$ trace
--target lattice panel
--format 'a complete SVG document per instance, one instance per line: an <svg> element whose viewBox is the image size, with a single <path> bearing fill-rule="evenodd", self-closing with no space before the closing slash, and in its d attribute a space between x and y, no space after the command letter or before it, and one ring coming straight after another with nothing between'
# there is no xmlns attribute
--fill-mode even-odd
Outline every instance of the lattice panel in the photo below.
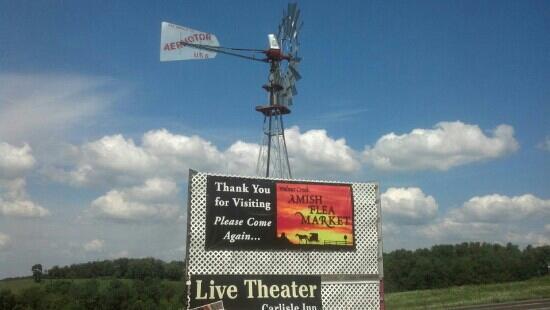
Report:
<svg viewBox="0 0 550 310"><path fill-rule="evenodd" d="M343 284L322 284L322 295L323 309L334 310L352 310L359 309L363 310L372 309L380 309L379 290L379 282L369 282L371 283Z"/></svg>

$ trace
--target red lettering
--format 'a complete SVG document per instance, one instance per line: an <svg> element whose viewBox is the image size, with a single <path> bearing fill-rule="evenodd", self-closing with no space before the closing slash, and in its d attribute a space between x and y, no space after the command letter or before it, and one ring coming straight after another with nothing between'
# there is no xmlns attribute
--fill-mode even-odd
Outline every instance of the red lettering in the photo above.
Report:
<svg viewBox="0 0 550 310"><path fill-rule="evenodd" d="M194 34L195 41L196 40L200 40L198 38L198 34Z"/></svg>
<svg viewBox="0 0 550 310"><path fill-rule="evenodd" d="M209 40L210 42L211 38L211 34L206 34L206 40Z"/></svg>
<svg viewBox="0 0 550 310"><path fill-rule="evenodd" d="M167 45L166 43L163 49L163 50L167 51L165 50L170 50L170 46L167 42Z"/></svg>
<svg viewBox="0 0 550 310"><path fill-rule="evenodd" d="M199 33L199 38L201 41L206 39L204 38L206 37L205 34L201 33L200 35Z"/></svg>
<svg viewBox="0 0 550 310"><path fill-rule="evenodd" d="M170 44L170 49L173 50L177 48L174 46L176 46L174 42L173 42L171 43Z"/></svg>

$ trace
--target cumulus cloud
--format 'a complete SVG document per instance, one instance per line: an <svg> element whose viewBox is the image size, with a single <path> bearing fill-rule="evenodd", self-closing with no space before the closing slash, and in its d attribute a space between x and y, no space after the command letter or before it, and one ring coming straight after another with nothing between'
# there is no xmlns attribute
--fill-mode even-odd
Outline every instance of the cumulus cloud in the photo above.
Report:
<svg viewBox="0 0 550 310"><path fill-rule="evenodd" d="M480 241L497 242L502 241L502 227L495 223L481 223L475 222L469 223L459 222L447 216L445 216L429 224L419 227L416 232L420 235L429 238L432 242L430 243L450 243L472 241Z"/></svg>
<svg viewBox="0 0 550 310"><path fill-rule="evenodd" d="M297 174L311 176L322 174L341 173L352 173L357 171L360 167L360 162L356 157L355 153L347 144L345 138L335 139L329 136L326 130L322 129L311 130L301 133L298 127L292 127L285 132L287 144L292 168L296 170Z"/></svg>
<svg viewBox="0 0 550 310"><path fill-rule="evenodd" d="M431 196L425 194L420 188L414 187L407 188L390 188L385 192L381 196L383 215L385 221L404 224L411 224L415 225L424 224L434 219L437 215L438 205L435 199Z"/></svg>
<svg viewBox="0 0 550 310"><path fill-rule="evenodd" d="M94 239L84 244L83 247L86 252L98 252L102 251L105 243L104 240L96 239Z"/></svg>
<svg viewBox="0 0 550 310"><path fill-rule="evenodd" d="M462 208L452 211L453 218L459 221L469 221L495 223L500 222L516 221L531 218L550 218L550 200L545 200L537 197L531 194L511 197L497 194L482 196L476 196L465 202Z"/></svg>
<svg viewBox="0 0 550 310"><path fill-rule="evenodd" d="M550 136L546 136L544 140L537 145L537 147L545 151L546 151L550 152Z"/></svg>
<svg viewBox="0 0 550 310"><path fill-rule="evenodd" d="M4 142L0 142L0 178L10 178L19 176L23 174L29 170L33 167L35 163L35 159L32 155L31 147L27 144L25 144L20 147L14 146Z"/></svg>
<svg viewBox="0 0 550 310"><path fill-rule="evenodd" d="M189 168L208 171L246 175L254 175L260 146L256 144L237 141L222 151L210 142L198 136L187 136L172 133L165 129L148 131L143 135L141 144L135 143L132 139L119 135L112 135L72 148L71 152L74 159L74 165L68 169L56 168L48 170L48 174L54 179L76 185L87 185L108 180L123 181L138 178L150 178L157 177L180 178L186 175ZM301 133L296 126L287 131L287 140L291 165L295 170L297 175L308 175L338 173L349 173L359 169L360 164L351 148L347 146L344 139L334 139L328 136L325 130L312 130Z"/></svg>
<svg viewBox="0 0 550 310"><path fill-rule="evenodd" d="M10 180L4 180L0 179L0 215L6 216L34 218L47 216L51 213L47 209L33 202L29 199L25 189L26 183L22 177Z"/></svg>
<svg viewBox="0 0 550 310"><path fill-rule="evenodd" d="M23 175L33 168L35 160L31 152L30 146L26 144L20 147L14 146L4 142L0 142L0 215L16 217L43 217L49 215L49 211L46 209L30 200L26 191L26 182Z"/></svg>
<svg viewBox="0 0 550 310"><path fill-rule="evenodd" d="M398 171L411 170L447 170L454 167L478 161L501 157L517 150L519 146L514 136L514 128L508 125L498 125L488 136L476 125L465 124L459 121L454 122L440 122L432 129L415 129L408 133L400 135L393 133L386 134L379 139L373 147L367 146L363 153L365 162L374 167L381 170L394 170Z"/></svg>
<svg viewBox="0 0 550 310"><path fill-rule="evenodd" d="M226 171L232 173L243 175L254 175L255 173L257 159L260 151L260 145L252 143L248 143L241 141L237 141L230 146L224 153L226 158Z"/></svg>
<svg viewBox="0 0 550 310"><path fill-rule="evenodd" d="M550 235L546 234L542 234L533 232L523 233L511 232L507 232L506 237L507 241L517 244L529 244L535 246L539 246L550 245Z"/></svg>
<svg viewBox="0 0 550 310"><path fill-rule="evenodd" d="M550 200L545 200L530 194L512 197L496 194L482 196L476 196L463 203L461 207L449 211L444 215L425 225L421 226L414 232L423 238L427 238L433 243L449 243L469 241L481 241L502 243L511 242L523 245L531 244L538 245L550 244L550 239L548 233L550 226L543 224L550 216Z"/></svg>
<svg viewBox="0 0 550 310"><path fill-rule="evenodd" d="M90 211L95 217L124 221L168 220L178 218L181 203L177 201L178 187L174 181L166 179L155 178L146 180L143 185L120 189L114 189L108 192L104 195L94 200L91 204Z"/></svg>
<svg viewBox="0 0 550 310"><path fill-rule="evenodd" d="M4 250L8 248L11 242L11 238L6 234L0 232L0 251Z"/></svg>
<svg viewBox="0 0 550 310"><path fill-rule="evenodd" d="M104 88L107 83L107 79L90 77L78 75L24 74L0 74L0 138L6 141L13 141L28 140L38 137L47 137L55 132L61 132L69 126L80 123L89 117L96 114L112 101L115 96L112 91L107 92Z"/></svg>
<svg viewBox="0 0 550 310"><path fill-rule="evenodd" d="M130 256L128 251L126 250L121 250L123 251L116 252L111 254L110 256L112 259L125 258L129 257Z"/></svg>

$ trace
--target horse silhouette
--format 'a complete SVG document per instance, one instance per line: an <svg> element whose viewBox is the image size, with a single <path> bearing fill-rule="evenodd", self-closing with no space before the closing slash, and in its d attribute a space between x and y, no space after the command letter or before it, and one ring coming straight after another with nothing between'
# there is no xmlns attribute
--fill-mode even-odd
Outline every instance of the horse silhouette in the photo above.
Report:
<svg viewBox="0 0 550 310"><path fill-rule="evenodd" d="M318 235L318 233L310 233L309 236L306 234L296 234L296 236L299 240L299 243L302 243L302 241L305 241L306 244L310 242L319 242Z"/></svg>
<svg viewBox="0 0 550 310"><path fill-rule="evenodd" d="M307 235L297 234L296 233L296 237L300 238L299 239L299 241L301 244L303 239L307 244L308 240L309 240Z"/></svg>

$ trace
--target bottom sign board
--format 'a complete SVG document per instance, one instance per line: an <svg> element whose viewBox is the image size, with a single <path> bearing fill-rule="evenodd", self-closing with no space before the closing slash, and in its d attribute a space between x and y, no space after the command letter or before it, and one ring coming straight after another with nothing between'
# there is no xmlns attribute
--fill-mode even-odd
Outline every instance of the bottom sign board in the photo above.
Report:
<svg viewBox="0 0 550 310"><path fill-rule="evenodd" d="M190 300L189 308L208 309L220 309L218 308L208 308L208 306L220 301L224 310L322 310L321 285L321 277L308 275L191 275Z"/></svg>
<svg viewBox="0 0 550 310"><path fill-rule="evenodd" d="M222 301L218 301L216 302L207 304L194 308L188 310L224 310L224 306Z"/></svg>

